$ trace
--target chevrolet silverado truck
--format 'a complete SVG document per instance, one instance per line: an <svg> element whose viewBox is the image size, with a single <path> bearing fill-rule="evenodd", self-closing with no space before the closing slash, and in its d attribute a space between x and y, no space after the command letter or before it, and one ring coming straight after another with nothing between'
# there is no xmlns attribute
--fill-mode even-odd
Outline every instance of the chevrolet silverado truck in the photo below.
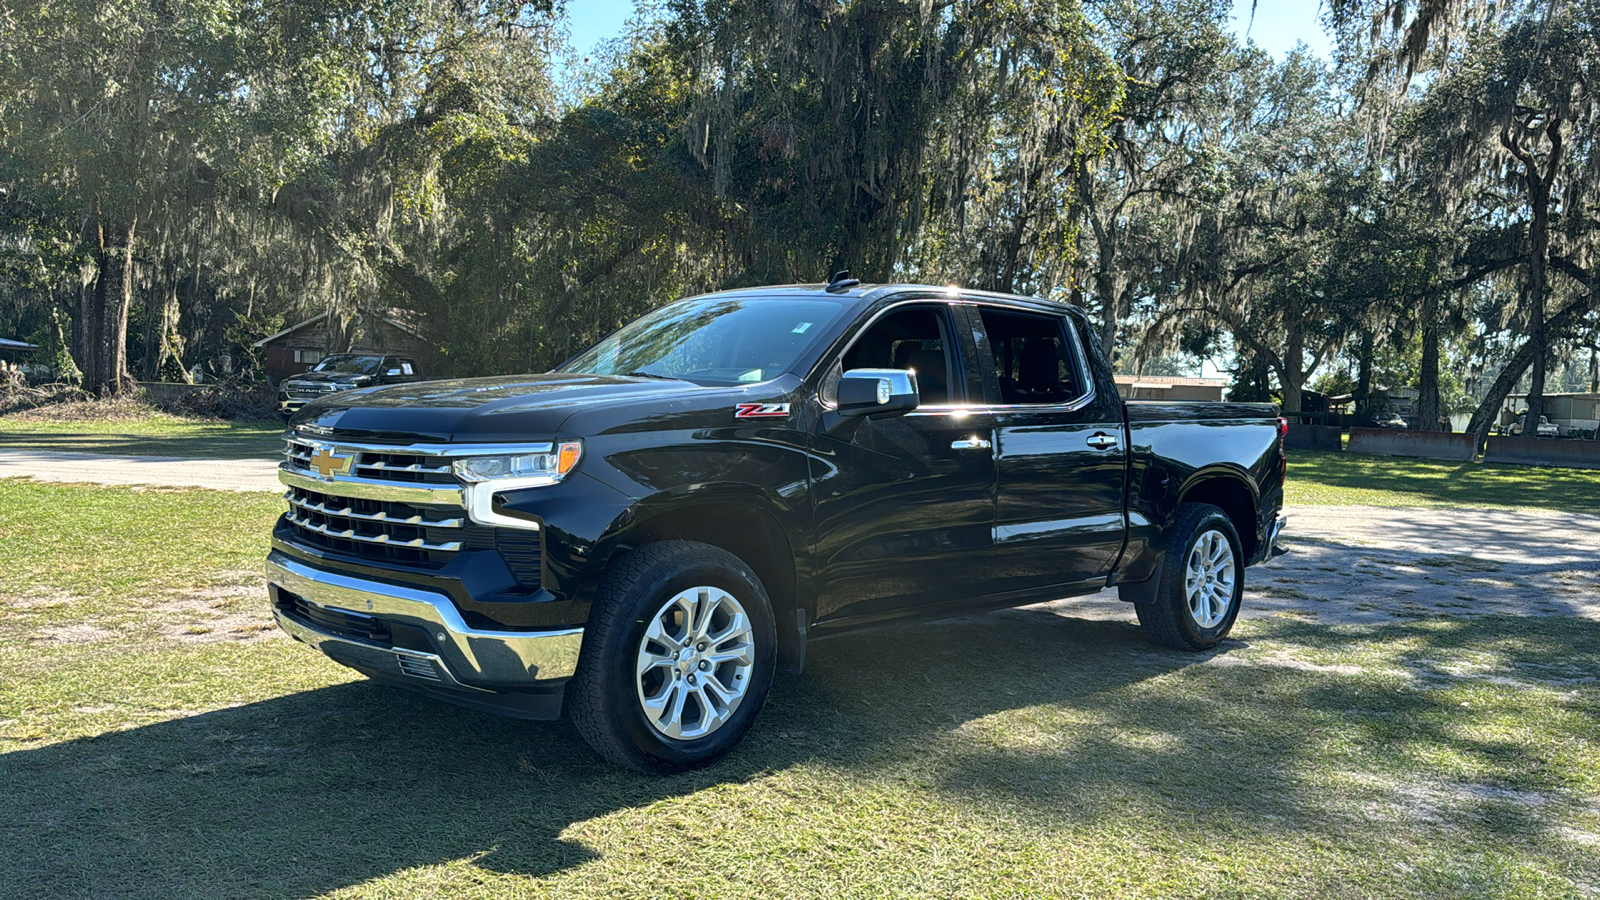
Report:
<svg viewBox="0 0 1600 900"><path fill-rule="evenodd" d="M372 678L476 709L540 720L568 714L586 740L608 761L647 772L670 772L706 764L728 752L750 728L778 668L797 673L809 638L902 618L935 618L1117 589L1155 643L1201 651L1224 639L1238 614L1246 568L1270 556L1282 525L1285 426L1272 405L1123 402L1085 314L1058 303L942 287L866 285L841 277L826 285L771 287L688 297L643 316L548 374L429 382L337 392L310 403L291 420L280 475L288 496L267 561L270 603L285 632Z"/></svg>

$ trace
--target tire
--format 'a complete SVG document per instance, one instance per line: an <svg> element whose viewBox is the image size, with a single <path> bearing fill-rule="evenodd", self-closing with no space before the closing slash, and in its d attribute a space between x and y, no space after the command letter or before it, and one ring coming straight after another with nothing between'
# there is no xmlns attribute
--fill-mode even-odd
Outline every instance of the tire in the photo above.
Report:
<svg viewBox="0 0 1600 900"><path fill-rule="evenodd" d="M1148 637L1156 643L1181 650L1200 651L1213 648L1227 636L1238 614L1244 583L1244 566L1240 540L1230 518L1219 507L1202 503L1181 503L1164 537L1164 560L1156 594L1149 602L1134 605L1136 614Z"/></svg>
<svg viewBox="0 0 1600 900"><path fill-rule="evenodd" d="M570 718L585 741L602 757L617 765L646 773L664 774L707 766L731 751L750 728L769 691L776 663L776 632L769 599L763 585L746 564L723 549L685 540L645 545L612 562L601 581L587 627L578 667L565 695ZM709 617L698 630L690 617Z"/></svg>

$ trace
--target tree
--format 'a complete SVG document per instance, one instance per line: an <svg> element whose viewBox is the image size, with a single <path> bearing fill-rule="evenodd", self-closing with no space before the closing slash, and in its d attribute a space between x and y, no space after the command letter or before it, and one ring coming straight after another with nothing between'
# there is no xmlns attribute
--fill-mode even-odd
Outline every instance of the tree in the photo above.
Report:
<svg viewBox="0 0 1600 900"><path fill-rule="evenodd" d="M1141 2L1114 0L1098 7L1104 42L1126 78L1125 96L1110 130L1110 151L1099 159L1086 158L1077 180L1085 226L1081 235L1085 304L1099 313L1102 346L1112 354L1120 325L1144 305L1143 314L1173 299L1184 286L1174 279L1185 238L1198 228L1197 218L1210 212L1224 181L1220 155L1237 70L1249 64L1222 28L1228 5L1208 0Z"/></svg>

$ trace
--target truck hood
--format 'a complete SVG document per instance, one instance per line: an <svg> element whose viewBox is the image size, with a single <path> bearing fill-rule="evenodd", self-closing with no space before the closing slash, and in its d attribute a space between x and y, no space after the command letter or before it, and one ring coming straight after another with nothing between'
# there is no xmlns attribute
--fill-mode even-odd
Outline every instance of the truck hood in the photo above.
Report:
<svg viewBox="0 0 1600 900"><path fill-rule="evenodd" d="M577 408L638 403L658 407L680 397L722 389L701 387L690 382L629 377L555 373L423 382L339 393L310 404L290 423L341 438L384 441L491 442L539 440L556 436L561 425Z"/></svg>

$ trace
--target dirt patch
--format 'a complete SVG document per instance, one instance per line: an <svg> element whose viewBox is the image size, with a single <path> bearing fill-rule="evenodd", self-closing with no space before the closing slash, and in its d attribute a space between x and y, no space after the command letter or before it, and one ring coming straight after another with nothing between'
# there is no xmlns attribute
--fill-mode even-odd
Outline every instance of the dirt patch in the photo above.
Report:
<svg viewBox="0 0 1600 900"><path fill-rule="evenodd" d="M1375 777L1370 782L1382 794L1388 794L1382 801L1367 804L1365 811L1375 819L1385 821L1407 821L1426 824L1436 828L1455 828L1496 806L1515 809L1521 815L1556 826L1556 819L1570 810L1572 803L1558 795L1536 791L1522 790L1483 784L1442 782L1427 780L1403 780Z"/></svg>
<svg viewBox="0 0 1600 900"><path fill-rule="evenodd" d="M78 600L77 596L63 591L53 590L48 590L11 598L0 598L0 603L9 608L16 610L26 610L45 609L70 605Z"/></svg>
<svg viewBox="0 0 1600 900"><path fill-rule="evenodd" d="M233 642L246 643L287 637L272 622L246 616L231 616L216 619L203 623L174 624L161 627L160 634L166 639L185 644L199 644Z"/></svg>
<svg viewBox="0 0 1600 900"><path fill-rule="evenodd" d="M1227 667L1276 667L1316 673L1337 675L1350 677L1374 674L1372 670L1358 666L1338 664L1329 665L1298 658L1283 652L1254 656L1246 654L1233 653L1217 655L1208 660L1208 665Z"/></svg>
<svg viewBox="0 0 1600 900"><path fill-rule="evenodd" d="M53 642L73 644L87 644L104 642L117 639L121 636L115 631L87 624L73 624L61 626L52 626L39 629L35 634L40 639Z"/></svg>
<svg viewBox="0 0 1600 900"><path fill-rule="evenodd" d="M264 586L258 583L211 587L193 593L161 599L149 606L151 616L162 623L158 630L164 638L182 643L248 642L271 639L284 636L276 628L266 607Z"/></svg>

